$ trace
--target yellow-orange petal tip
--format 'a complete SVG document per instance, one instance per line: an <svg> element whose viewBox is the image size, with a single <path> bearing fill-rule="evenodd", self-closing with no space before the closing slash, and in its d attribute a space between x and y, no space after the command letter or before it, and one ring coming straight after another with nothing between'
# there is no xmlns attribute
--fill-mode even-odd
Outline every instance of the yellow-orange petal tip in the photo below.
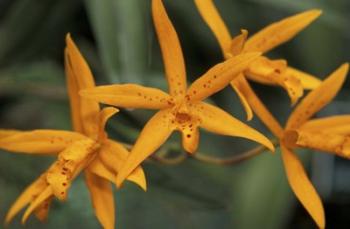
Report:
<svg viewBox="0 0 350 229"><path fill-rule="evenodd" d="M321 9L312 9L307 12L311 17L312 15L311 20L313 20L319 17L323 12Z"/></svg>
<svg viewBox="0 0 350 229"><path fill-rule="evenodd" d="M115 181L115 184L118 189L122 188L123 184L123 181L119 179L118 180L118 175Z"/></svg>
<svg viewBox="0 0 350 229"><path fill-rule="evenodd" d="M146 192L147 190L147 183L146 182L141 184L139 182L139 186L140 186L142 190Z"/></svg>
<svg viewBox="0 0 350 229"><path fill-rule="evenodd" d="M67 33L66 36L66 43L68 43L72 42L71 34L69 33Z"/></svg>

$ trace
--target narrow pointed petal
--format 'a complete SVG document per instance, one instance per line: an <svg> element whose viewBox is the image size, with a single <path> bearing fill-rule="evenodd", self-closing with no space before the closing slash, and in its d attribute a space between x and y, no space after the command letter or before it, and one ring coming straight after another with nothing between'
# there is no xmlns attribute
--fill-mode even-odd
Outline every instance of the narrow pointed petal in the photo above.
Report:
<svg viewBox="0 0 350 229"><path fill-rule="evenodd" d="M247 101L254 112L264 124L276 137L280 138L283 134L283 129L282 127L276 119L271 113L265 106L258 96L255 93L247 81L244 77L240 77L235 80L236 87L237 86L240 90L240 91L244 96L244 97Z"/></svg>
<svg viewBox="0 0 350 229"><path fill-rule="evenodd" d="M170 124L170 110L163 110L156 113L147 123L141 132L137 140L130 153L118 174L116 183L119 188L122 183L134 169L141 164L144 160L158 149L168 138L173 131L173 129Z"/></svg>
<svg viewBox="0 0 350 229"><path fill-rule="evenodd" d="M321 80L314 76L299 70L291 67L287 67L286 71L283 73L287 76L299 79L304 89L309 90L311 90L317 88L322 82Z"/></svg>
<svg viewBox="0 0 350 229"><path fill-rule="evenodd" d="M260 53L244 53L231 58L223 62L216 65L210 69L203 75L194 82L193 82L187 92L187 96L190 101L198 101L202 100L219 91L225 87L236 77L243 71L255 60L260 56Z"/></svg>
<svg viewBox="0 0 350 229"><path fill-rule="evenodd" d="M163 4L161 0L152 0L152 12L155 28L162 53L165 70L166 75L169 87L170 95L177 97L178 96L182 97L185 95L186 87L186 74L185 65L179 39L175 30L168 16Z"/></svg>
<svg viewBox="0 0 350 229"><path fill-rule="evenodd" d="M25 224L31 214L44 202L53 195L53 193L51 187L47 187L40 193L38 197L34 199L26 210L22 218L21 223L24 224Z"/></svg>
<svg viewBox="0 0 350 229"><path fill-rule="evenodd" d="M94 88L95 86L94 80L90 69L84 58L70 36L70 33L66 37L66 41L67 45L66 50L67 55L66 56L68 68L72 70L69 72L74 74L70 75L75 79L77 83L78 89L87 89ZM80 99L80 116L84 127L84 131L88 136L92 137L96 137L98 130L98 122L99 106L97 102L90 100ZM73 97L77 96L75 91Z"/></svg>
<svg viewBox="0 0 350 229"><path fill-rule="evenodd" d="M172 105L172 101L170 96L166 93L158 89L140 86L135 84L121 84L123 85L118 85L100 86L93 89L86 90L82 90L80 93L84 98L94 100L102 103L119 107L128 108L135 108L158 109L162 109L168 107Z"/></svg>
<svg viewBox="0 0 350 229"><path fill-rule="evenodd" d="M194 1L196 5L196 6L202 17L211 30L214 34L220 45L223 54L225 54L229 52L231 50L229 50L231 42L231 36L229 31L219 13L213 2L213 0L196 0Z"/></svg>
<svg viewBox="0 0 350 229"><path fill-rule="evenodd" d="M88 168L88 170L96 175L101 177L111 182L115 183L116 175L116 173L107 168L103 162L98 158L100 157L96 157L90 164Z"/></svg>
<svg viewBox="0 0 350 229"><path fill-rule="evenodd" d="M287 69L287 61L283 59L272 60L264 56L261 56L251 63L245 72L245 74L249 76L250 79L263 84L272 85L277 85L280 83L275 79L273 78L273 74L279 74L283 72Z"/></svg>
<svg viewBox="0 0 350 229"><path fill-rule="evenodd" d="M142 189L145 191L147 191L147 186L146 177L144 171L141 166L138 166L127 178L127 180L136 184Z"/></svg>
<svg viewBox="0 0 350 229"><path fill-rule="evenodd" d="M324 209L321 201L319 196L314 187L310 181L300 161L294 153L281 143L282 156L288 180L291 187L294 193L304 207L309 213L316 223L320 228L325 228L325 222Z"/></svg>
<svg viewBox="0 0 350 229"><path fill-rule="evenodd" d="M99 157L102 163L110 170L114 172L114 174L118 174L120 170L125 162L129 154L128 150L121 144L115 141L111 140L107 140L103 145L100 150L99 153ZM144 190L148 189L147 188L145 175L141 166L138 166L126 179L132 182L133 182L139 186ZM116 180L112 181L115 182Z"/></svg>
<svg viewBox="0 0 350 229"><path fill-rule="evenodd" d="M303 95L304 91L303 90L303 86L300 80L299 79L283 73L278 75L280 80L282 78L283 83L279 84L287 91L289 97L290 97L292 107L294 105L298 102L298 101Z"/></svg>
<svg viewBox="0 0 350 229"><path fill-rule="evenodd" d="M99 157L102 163L109 169L117 174L121 168L129 153L125 147L121 144L115 141L111 140L107 140L102 146L100 150L99 151Z"/></svg>
<svg viewBox="0 0 350 229"><path fill-rule="evenodd" d="M322 12L316 9L306 11L289 17L282 20L274 23L266 27L255 34L247 41L245 47L245 51L254 51L267 52L285 42L291 39L301 31L317 18L319 17Z"/></svg>
<svg viewBox="0 0 350 229"><path fill-rule="evenodd" d="M80 107L81 109L81 104L80 100L79 91L80 89L77 82L76 77L69 62L69 56L67 48L65 50L65 64L66 82L67 86L70 105L71 118L72 122L73 130L77 132L83 133L84 130L82 117Z"/></svg>
<svg viewBox="0 0 350 229"><path fill-rule="evenodd" d="M193 112L198 115L198 116L201 121L200 126L209 131L214 133L236 137L240 137L252 140L261 144L265 146L272 151L274 151L274 147L272 143L262 134L235 118L226 112L212 105L202 102L195 105L193 109Z"/></svg>
<svg viewBox="0 0 350 229"><path fill-rule="evenodd" d="M10 136L13 135L20 133L22 132L17 130L16 130L0 129L0 140L2 139Z"/></svg>
<svg viewBox="0 0 350 229"><path fill-rule="evenodd" d="M300 147L309 148L334 154L345 158L350 159L350 137L338 134L321 132L317 131L318 132L304 131L299 130L297 131L286 131L285 135L286 143L291 145Z"/></svg>
<svg viewBox="0 0 350 229"><path fill-rule="evenodd" d="M41 193L47 186L47 184L44 177L42 176L39 178L30 185L25 190L16 200L12 205L7 214L5 218L5 224L9 224L15 216L20 211Z"/></svg>
<svg viewBox="0 0 350 229"><path fill-rule="evenodd" d="M311 117L317 112L330 102L336 95L340 89L342 85L345 80L349 67L347 63L341 66L328 77L327 79L323 81L321 85L309 93L300 103L294 110L290 116L287 122L286 127L288 129L295 129L303 124Z"/></svg>
<svg viewBox="0 0 350 229"><path fill-rule="evenodd" d="M243 79L238 79L244 77L244 76L242 73L230 83L233 89L237 94L243 107L245 110L247 117L247 121L250 121L253 117L253 113L251 108L245 96L241 90L241 85L240 81Z"/></svg>
<svg viewBox="0 0 350 229"><path fill-rule="evenodd" d="M248 31L243 29L241 30L241 34L233 38L231 42L230 50L230 54L234 56L240 54L244 48L245 43L248 36Z"/></svg>
<svg viewBox="0 0 350 229"><path fill-rule="evenodd" d="M85 179L88 189L89 189L93 207L95 211L95 214L102 226L106 229L115 229L115 214L114 197L111 184L108 180L106 180L87 171L85 173Z"/></svg>
<svg viewBox="0 0 350 229"><path fill-rule="evenodd" d="M80 52L78 48L72 39L70 34L67 34L66 38L66 42L67 48L66 48L70 61L72 65L71 66L74 73L77 74L76 77L78 84L81 88L93 88L95 85L92 73L86 61Z"/></svg>
<svg viewBox="0 0 350 229"><path fill-rule="evenodd" d="M313 119L309 121L304 124L299 128L297 129L304 131L311 131L315 132L320 131L331 134L335 134L350 135L350 115L338 115L334 116L328 117L323 118Z"/></svg>
<svg viewBox="0 0 350 229"><path fill-rule="evenodd" d="M52 201L53 197L50 197L47 199L42 203L38 206L34 212L37 219L42 222L46 222L47 221L50 205Z"/></svg>
<svg viewBox="0 0 350 229"><path fill-rule="evenodd" d="M82 135L75 132L56 130L35 130L33 131L22 131L18 133L2 139L0 139L0 148L9 151L22 153L35 154L55 154L63 150L71 144L76 141L81 140L87 138Z"/></svg>
<svg viewBox="0 0 350 229"><path fill-rule="evenodd" d="M117 108L109 107L107 107L100 111L99 118L99 138L97 139L106 139L107 137L107 133L105 131L105 127L108 120L111 117L119 111Z"/></svg>
<svg viewBox="0 0 350 229"><path fill-rule="evenodd" d="M199 129L196 127L192 128L186 127L181 130L182 136L182 144L187 153L193 153L197 150L199 142L199 138L200 134L199 133Z"/></svg>
<svg viewBox="0 0 350 229"><path fill-rule="evenodd" d="M93 173L113 183L116 183L116 177L117 173L113 166L111 162L105 163L100 159L99 158L95 158L93 162L89 165L88 169ZM127 178L127 180L132 182L138 185L145 191L147 190L147 185L145 175L143 170L139 165ZM107 163L109 165L107 169L107 167Z"/></svg>
<svg viewBox="0 0 350 229"><path fill-rule="evenodd" d="M293 106L297 101L303 94L303 87L299 79L290 75L285 74L287 67L287 62L284 60L271 60L265 57L261 57L254 61L245 72L249 79L265 84L278 85L284 88L287 92L291 100Z"/></svg>
<svg viewBox="0 0 350 229"><path fill-rule="evenodd" d="M119 111L117 108L111 107L107 107L103 109L100 112L99 118L100 122L100 129L105 129L105 126L109 118L111 117Z"/></svg>

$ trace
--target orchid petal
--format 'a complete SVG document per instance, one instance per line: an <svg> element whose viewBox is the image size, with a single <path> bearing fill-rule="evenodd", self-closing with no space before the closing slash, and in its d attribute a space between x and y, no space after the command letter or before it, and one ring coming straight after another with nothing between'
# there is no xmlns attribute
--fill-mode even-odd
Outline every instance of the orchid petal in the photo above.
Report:
<svg viewBox="0 0 350 229"><path fill-rule="evenodd" d="M243 29L241 30L241 34L233 38L231 42L230 50L230 54L234 56L240 54L244 48L245 43L248 35L248 31Z"/></svg>
<svg viewBox="0 0 350 229"><path fill-rule="evenodd" d="M232 116L224 111L212 105L202 102L200 102L193 107L193 112L196 113L201 121L200 126L207 130L218 134L231 136L236 137L240 137L252 140L261 144L265 146L272 151L274 151L274 147L270 140L263 135Z"/></svg>
<svg viewBox="0 0 350 229"><path fill-rule="evenodd" d="M81 171L87 167L90 162L94 159L95 153L99 145L94 141L90 139L85 139L83 140L77 141L72 144L63 151L58 155L58 159L48 170L46 174L46 180L52 189L52 193L61 201L65 200L67 197L67 191L71 185L72 181Z"/></svg>
<svg viewBox="0 0 350 229"><path fill-rule="evenodd" d="M166 108L172 105L172 101L170 96L166 93L158 89L140 86L135 84L125 84L121 85L116 85L102 86L96 87L92 89L87 90L83 90L79 93L85 98L97 101L102 103L119 107L130 108L162 109Z"/></svg>
<svg viewBox="0 0 350 229"><path fill-rule="evenodd" d="M50 197L43 202L35 209L34 214L35 212L35 216L39 221L43 222L47 221L49 211L50 207L53 197Z"/></svg>
<svg viewBox="0 0 350 229"><path fill-rule="evenodd" d="M280 83L277 80L273 78L272 74L278 74L284 72L287 68L287 63L285 59L271 60L265 56L261 56L256 59L256 60L252 62L245 72L249 77L250 79L260 83L270 85L275 85Z"/></svg>
<svg viewBox="0 0 350 229"><path fill-rule="evenodd" d="M225 54L229 52L231 50L229 50L231 42L231 36L229 31L219 13L212 0L196 0L194 1L199 12L206 23L212 31L214 34L220 45L223 54Z"/></svg>
<svg viewBox="0 0 350 229"><path fill-rule="evenodd" d="M193 153L197 150L199 142L199 132L198 128L193 129L189 128L185 128L187 129L182 130L182 144L187 153Z"/></svg>
<svg viewBox="0 0 350 229"><path fill-rule="evenodd" d="M161 49L165 68L165 72L168 82L169 87L170 95L183 97L185 95L186 87L186 72L184 60L183 55L178 36L168 16L163 4L161 0L152 0L152 12L155 28L157 34Z"/></svg>
<svg viewBox="0 0 350 229"><path fill-rule="evenodd" d="M116 175L113 171L109 170L104 164L99 157L97 157L89 164L88 169L89 171L111 182L115 183Z"/></svg>
<svg viewBox="0 0 350 229"><path fill-rule="evenodd" d="M154 115L146 124L141 132L125 162L119 172L117 176L116 184L119 187L132 171L150 155L160 147L168 138L173 131L173 129L170 123L170 110L161 110Z"/></svg>
<svg viewBox="0 0 350 229"><path fill-rule="evenodd" d="M307 73L291 67L287 67L286 71L283 73L288 76L299 79L304 89L309 90L311 90L317 88L322 82L321 80L316 77L311 75Z"/></svg>
<svg viewBox="0 0 350 229"><path fill-rule="evenodd" d="M260 56L260 53L248 53L244 54L241 54L231 58L223 62L216 65L210 69L203 75L194 82L192 84L188 90L187 95L190 101L198 101L202 100L219 91L225 87L241 72L246 69L249 65L253 61Z"/></svg>
<svg viewBox="0 0 350 229"><path fill-rule="evenodd" d="M89 67L84 58L70 36L70 33L66 37L66 41L67 45L66 50L66 62L68 66L71 70L70 73L73 73L72 76L77 82L78 89L87 89L94 88L95 85L91 71ZM97 102L90 100L80 99L80 115L83 125L85 133L90 137L95 137L98 131L98 122L99 106ZM74 93L73 97L77 97L76 93Z"/></svg>
<svg viewBox="0 0 350 229"><path fill-rule="evenodd" d="M330 102L336 95L340 89L345 79L349 66L348 64L344 64L335 71L325 80L323 81L321 85L309 93L300 103L294 110L290 116L288 120L286 125L286 129L295 129L303 124L311 117L317 112Z"/></svg>
<svg viewBox="0 0 350 229"><path fill-rule="evenodd" d="M241 81L240 77L241 78L245 76L242 73L232 81L230 82L231 86L238 96L240 100L240 101L244 108L247 116L247 121L250 121L253 117L253 112L246 98L242 91L240 80Z"/></svg>
<svg viewBox="0 0 350 229"><path fill-rule="evenodd" d="M248 39L245 45L245 51L249 52L254 51L267 52L285 42L286 42L295 36L317 18L319 17L322 12L316 9L306 11L289 17L282 20L274 23L266 27L258 32Z"/></svg>
<svg viewBox="0 0 350 229"><path fill-rule="evenodd" d="M93 207L95 211L95 214L102 226L106 229L115 229L115 214L114 197L111 185L109 181L97 176L90 172L86 171L85 174L85 179L88 189L89 189Z"/></svg>
<svg viewBox="0 0 350 229"><path fill-rule="evenodd" d="M330 153L332 153L345 158L350 159L350 137L338 134L331 133L306 131L296 130L298 131L286 131L285 135L286 143L295 146L314 149L314 150L318 150Z"/></svg>
<svg viewBox="0 0 350 229"><path fill-rule="evenodd" d="M287 64L285 60L276 60L272 61L265 57L260 57L250 65L246 72L245 72L249 79L251 79L261 83L266 84L279 85L285 89L291 99L292 104L295 104L299 98L303 95L303 88L301 83L299 79L290 75L284 74L287 67Z"/></svg>
<svg viewBox="0 0 350 229"><path fill-rule="evenodd" d="M100 123L99 124L99 139L106 139L107 137L107 135L105 131L105 127L108 120L110 118L119 111L118 109L111 107L107 107L100 111L99 118Z"/></svg>
<svg viewBox="0 0 350 229"><path fill-rule="evenodd" d="M111 140L107 140L103 145L100 150L99 153L99 157L102 163L110 170L114 172L114 174L118 174L129 154L129 153L125 147L121 144L117 142ZM145 175L143 169L139 165L127 178L127 180L131 181L140 186L143 190L147 190L147 187ZM115 182L116 180L112 181Z"/></svg>
<svg viewBox="0 0 350 229"><path fill-rule="evenodd" d="M16 200L12 205L8 212L7 213L5 219L5 224L9 224L17 213L36 198L47 186L47 184L44 176L41 176L23 191L22 193Z"/></svg>
<svg viewBox="0 0 350 229"><path fill-rule="evenodd" d="M328 133L332 133L346 135L350 135L350 115L338 115L334 116L322 118L314 119L308 121L299 128L298 127L299 130L312 131L320 131Z"/></svg>
<svg viewBox="0 0 350 229"><path fill-rule="evenodd" d="M106 163L101 160L102 159L96 158L95 158L93 162L90 164L88 169L93 173L111 182L116 183L116 179L117 171L114 167L116 167L115 165L110 162ZM127 178L127 180L133 182L138 185L145 191L147 190L147 185L145 175L141 167L137 167ZM108 160L110 157L110 155L108 155ZM107 165L108 163L108 167L107 169Z"/></svg>
<svg viewBox="0 0 350 229"><path fill-rule="evenodd" d="M22 131L18 133L2 139L0 139L0 148L10 151L23 153L34 154L55 154L63 150L71 144L76 141L81 140L87 138L80 134L75 132L56 130L34 130L32 131ZM6 134L6 130L1 130L0 133Z"/></svg>
<svg viewBox="0 0 350 229"><path fill-rule="evenodd" d="M16 130L0 129L0 130L0 140L7 137L17 134L23 132L21 131Z"/></svg>
<svg viewBox="0 0 350 229"><path fill-rule="evenodd" d="M235 81L235 83L254 112L259 118L269 129L276 137L280 138L283 134L283 129L277 120L265 106L258 96L255 93L247 81L244 77L238 77Z"/></svg>
<svg viewBox="0 0 350 229"><path fill-rule="evenodd" d="M46 180L49 186L52 188L52 192L55 197L62 201L66 200L67 196L67 191L71 185L72 179L71 181L71 176L70 172L68 175L65 171L65 168L63 163L55 162L51 167L46 175Z"/></svg>
<svg viewBox="0 0 350 229"><path fill-rule="evenodd" d="M71 65L72 63L71 67L73 71L77 75L76 79L80 88L93 88L95 85L92 73L86 61L80 52L78 48L72 39L70 34L67 34L66 39L66 46L67 54L69 57Z"/></svg>
<svg viewBox="0 0 350 229"><path fill-rule="evenodd" d="M31 214L43 203L53 195L53 193L51 187L46 187L39 195L39 196L34 199L26 210L21 220L22 224L26 224L25 223L28 219Z"/></svg>
<svg viewBox="0 0 350 229"><path fill-rule="evenodd" d="M291 187L294 193L299 200L320 228L325 228L325 222L324 209L321 200L314 187L307 176L302 164L295 154L292 151L282 144L281 143L282 156L288 180Z"/></svg>
<svg viewBox="0 0 350 229"><path fill-rule="evenodd" d="M70 63L69 62L68 50L66 48L65 50L65 64L66 82L67 86L70 105L71 116L72 124L74 131L82 133L84 132L83 121L81 115L81 109L80 111L81 103L79 93L80 89L76 79L76 76L73 71Z"/></svg>

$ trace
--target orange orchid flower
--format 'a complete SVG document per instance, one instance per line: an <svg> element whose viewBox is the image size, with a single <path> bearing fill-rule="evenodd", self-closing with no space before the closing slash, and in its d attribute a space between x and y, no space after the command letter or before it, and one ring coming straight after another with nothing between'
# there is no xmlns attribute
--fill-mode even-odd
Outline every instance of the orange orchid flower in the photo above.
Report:
<svg viewBox="0 0 350 229"><path fill-rule="evenodd" d="M348 136L350 132L350 125L346 125L350 119L350 115L343 115L309 120L312 116L330 102L335 96L341 87L347 74L349 66L348 64L344 64L335 71L315 89L313 90L303 99L290 116L284 130L275 118L260 101L258 102L249 97L253 103L257 104L262 114L270 129L280 141L281 153L289 183L294 193L309 213L320 228L325 228L325 219L323 207L321 200L306 173L301 162L293 150L299 147L320 150L341 156L346 158L350 158L350 144ZM245 90L251 90L247 82L243 81Z"/></svg>
<svg viewBox="0 0 350 229"><path fill-rule="evenodd" d="M84 170L85 180L90 193L96 216L105 229L115 229L115 219L114 198L110 182L115 183L117 175L129 152L121 144L108 138L107 134L104 130L107 120L119 110L109 107L100 110L98 103L90 100L81 99L77 92L82 89L91 88L95 86L91 72L86 62L69 35L67 35L67 46L65 52L65 64L67 79L67 83L70 101L73 127L74 131L50 130L19 131L11 130L0 130L0 148L10 151L39 155L57 155L58 159L34 182L23 192L11 207L4 222L9 223L18 212L27 205L29 205L21 219L24 224L33 211L38 219L44 221L47 217L50 204L54 196L63 201L67 198L67 192L73 180ZM142 167L137 167L127 179L137 184L145 190L147 185Z"/></svg>
<svg viewBox="0 0 350 229"><path fill-rule="evenodd" d="M141 132L127 159L117 176L117 185L120 185L129 174L144 160L161 146L165 142L172 132L176 130L182 132L182 143L185 150L191 153L196 151L199 141L199 127L218 134L241 137L253 140L264 145L272 151L274 148L271 142L263 135L233 117L229 114L219 108L201 101L228 85L232 78L244 69L259 56L259 53L247 53L237 56L217 65L216 65L199 78L188 88L186 86L186 74L183 56L178 37L174 28L168 17L161 0L152 0L152 10L154 23L159 40L164 62L166 75L169 87L169 94L157 89L139 86L132 84L101 86L94 88L80 91L83 97L118 107L133 108L160 109L147 123Z"/></svg>
<svg viewBox="0 0 350 229"><path fill-rule="evenodd" d="M316 191L307 177L301 163L293 151L294 148L299 147L315 149L335 154L343 157L350 158L349 132L350 128L345 121L350 120L349 116L339 116L324 118L308 121L312 116L330 102L336 95L344 82L349 68L349 64L344 64L334 72L318 87L309 93L300 103L291 114L286 124L285 131L280 143L281 143L282 156L289 182L295 194L310 214L320 228L325 228L324 210L320 199Z"/></svg>
<svg viewBox="0 0 350 229"><path fill-rule="evenodd" d="M208 25L214 34L220 45L224 57L226 60L242 53L257 51L265 53L285 42L286 42L296 35L313 21L321 14L321 10L310 10L284 19L274 23L266 27L248 39L248 30L242 30L240 35L232 38L229 31L214 4L212 0L194 0L196 6L204 20ZM252 109L259 114L258 108L253 106L257 104L251 104L249 97L256 96L253 91L248 93L245 89L241 88L245 77L251 80L261 83L271 85L279 85L287 91L293 105L303 94L303 89L312 89L318 86L321 82L317 78L304 72L288 66L286 60L282 59L276 60L271 60L264 56L261 56L251 63L248 68L241 72L231 83L231 85L238 95L246 111L248 121L253 117Z"/></svg>

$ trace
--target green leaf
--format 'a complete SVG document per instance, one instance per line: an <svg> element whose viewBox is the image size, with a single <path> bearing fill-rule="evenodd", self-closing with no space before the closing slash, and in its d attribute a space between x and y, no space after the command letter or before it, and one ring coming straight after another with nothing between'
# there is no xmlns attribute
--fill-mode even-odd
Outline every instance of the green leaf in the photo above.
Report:
<svg viewBox="0 0 350 229"><path fill-rule="evenodd" d="M59 56L62 60L63 53L64 35L69 32L74 14L79 5L79 1L61 0L63 1L49 0L39 0L34 3L32 0L17 0L11 6L1 22L0 27L0 66L5 66L12 63L24 62L29 60L38 59L49 56Z"/></svg>
<svg viewBox="0 0 350 229"><path fill-rule="evenodd" d="M135 83L142 82L142 78L145 73L145 67L147 63L147 41L146 24L149 14L147 14L149 7L143 0L133 0L125 1L119 0L115 1L109 0L105 0L103 4L97 0L85 0L86 6L96 39L104 68L110 82L115 83L124 83L131 82Z"/></svg>
<svg viewBox="0 0 350 229"><path fill-rule="evenodd" d="M49 61L43 62L36 62L28 64L14 65L5 69L0 71L0 95L9 95L18 96L29 95L33 96L34 95L46 98L47 99L62 100L66 98L66 94L64 73L62 68L53 62Z"/></svg>

